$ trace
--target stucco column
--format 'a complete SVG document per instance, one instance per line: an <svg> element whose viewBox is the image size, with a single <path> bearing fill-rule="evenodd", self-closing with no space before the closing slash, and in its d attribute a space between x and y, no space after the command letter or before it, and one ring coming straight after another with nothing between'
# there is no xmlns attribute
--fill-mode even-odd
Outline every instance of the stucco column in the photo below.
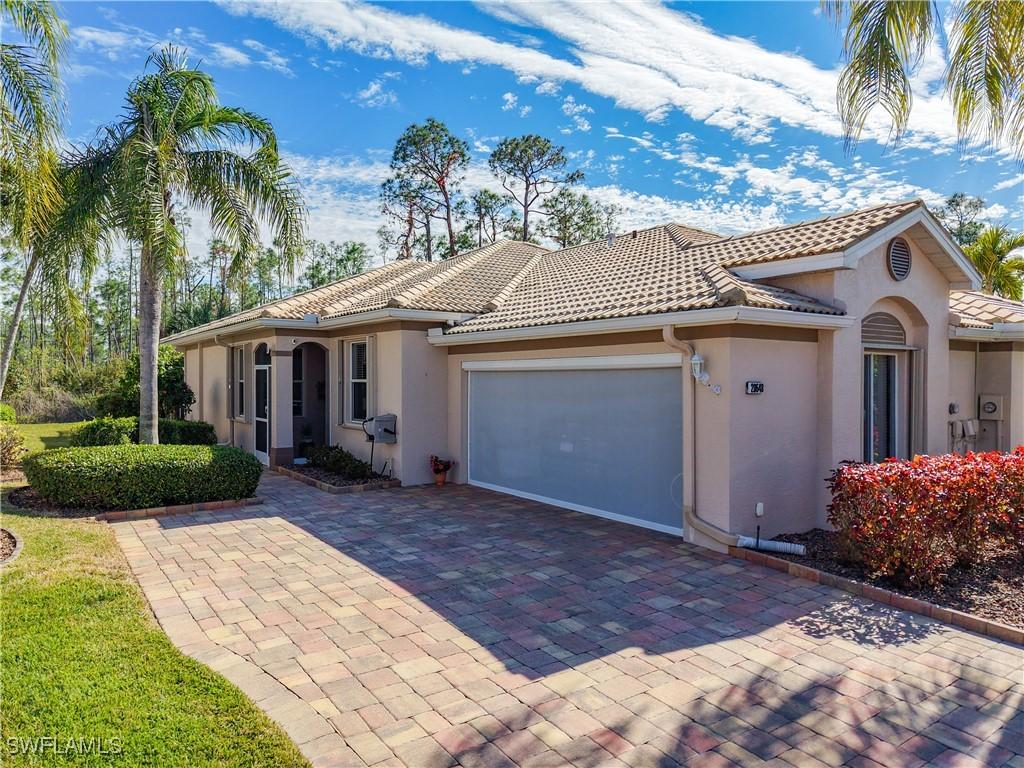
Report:
<svg viewBox="0 0 1024 768"><path fill-rule="evenodd" d="M272 357L271 378L271 396L270 411L271 415L270 448L269 458L271 466L291 463L294 454L293 441L292 388L292 350L275 349L271 353Z"/></svg>

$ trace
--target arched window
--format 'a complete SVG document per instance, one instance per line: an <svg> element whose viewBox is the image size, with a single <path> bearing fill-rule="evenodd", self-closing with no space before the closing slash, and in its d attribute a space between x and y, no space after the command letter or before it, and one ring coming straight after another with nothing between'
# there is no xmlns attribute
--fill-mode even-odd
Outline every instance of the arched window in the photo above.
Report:
<svg viewBox="0 0 1024 768"><path fill-rule="evenodd" d="M862 322L862 343L866 346L884 345L889 346L895 345L902 346L906 345L906 335L905 330L899 320L889 313L877 312L867 315Z"/></svg>
<svg viewBox="0 0 1024 768"><path fill-rule="evenodd" d="M254 362L255 365L271 365L271 357L268 346L265 342L256 347L255 351Z"/></svg>

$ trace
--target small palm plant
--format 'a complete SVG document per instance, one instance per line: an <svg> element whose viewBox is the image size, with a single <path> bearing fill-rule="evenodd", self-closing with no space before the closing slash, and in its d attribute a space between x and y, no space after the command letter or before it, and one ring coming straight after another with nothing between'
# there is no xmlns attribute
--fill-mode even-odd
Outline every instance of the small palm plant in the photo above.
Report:
<svg viewBox="0 0 1024 768"><path fill-rule="evenodd" d="M983 291L1017 301L1024 301L1024 255L1014 255L1015 251L1024 249L1024 233L1012 233L1007 227L1001 226L996 227L990 226L982 231L975 242L963 249L983 278Z"/></svg>
<svg viewBox="0 0 1024 768"><path fill-rule="evenodd" d="M180 224L182 208L209 210L214 237L223 238L234 250L231 272L238 272L257 249L260 218L272 227L291 266L301 249L305 212L297 187L279 155L275 132L267 120L246 110L219 104L211 76L190 65L183 51L169 46L150 56L146 73L130 85L121 119L106 128L99 143L79 153L73 165L75 197L66 210L62 227L68 232L99 223L105 237L119 236L139 245L140 443L157 443L157 354L161 323L162 292L165 279L184 257L184 235Z"/></svg>

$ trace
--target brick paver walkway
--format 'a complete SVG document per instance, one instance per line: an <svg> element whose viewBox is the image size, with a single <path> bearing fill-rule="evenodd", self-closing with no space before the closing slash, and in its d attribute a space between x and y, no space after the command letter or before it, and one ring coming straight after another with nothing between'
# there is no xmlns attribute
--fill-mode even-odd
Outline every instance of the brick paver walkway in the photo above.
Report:
<svg viewBox="0 0 1024 768"><path fill-rule="evenodd" d="M177 645L231 679L283 726L315 765L503 766L848 765L862 766L1007 765L1024 768L1024 650L682 543L677 539L468 487L412 488L333 497L277 475L267 475L259 491L267 503L237 510L115 524L116 533L161 624Z"/></svg>

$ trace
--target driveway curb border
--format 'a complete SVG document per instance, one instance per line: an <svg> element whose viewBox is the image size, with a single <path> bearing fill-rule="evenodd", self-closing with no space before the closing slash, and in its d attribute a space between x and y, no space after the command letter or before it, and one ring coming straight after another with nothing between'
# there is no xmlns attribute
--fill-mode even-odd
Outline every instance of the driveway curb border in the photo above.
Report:
<svg viewBox="0 0 1024 768"><path fill-rule="evenodd" d="M314 487L322 491L333 494L342 494L355 493L376 490L401 487L401 481L396 479L372 481L365 483L346 486L336 486L316 479L285 467L277 466L272 469L278 473L309 486Z"/></svg>
<svg viewBox="0 0 1024 768"><path fill-rule="evenodd" d="M128 520L134 520L181 514L190 514L200 512L221 510L261 504L263 500L259 497L251 497L245 499L202 502L191 504L105 512L96 514L93 519L102 522L118 522Z"/></svg>
<svg viewBox="0 0 1024 768"><path fill-rule="evenodd" d="M938 621L1001 640L1024 646L1024 629L1011 626L941 606L868 584L863 583L750 549L729 547L729 554L734 557L795 576L816 583L837 588L846 592L917 614L932 618Z"/></svg>

